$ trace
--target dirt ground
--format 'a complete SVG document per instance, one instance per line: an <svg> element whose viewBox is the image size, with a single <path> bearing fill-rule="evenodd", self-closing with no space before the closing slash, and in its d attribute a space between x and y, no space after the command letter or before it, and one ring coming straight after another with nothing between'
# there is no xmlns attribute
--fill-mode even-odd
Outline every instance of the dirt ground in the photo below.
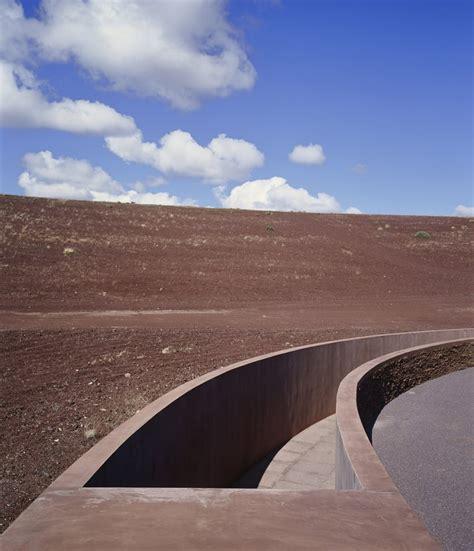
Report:
<svg viewBox="0 0 474 551"><path fill-rule="evenodd" d="M0 479L2 531L57 476L94 443L144 405L178 385L208 371L253 356L288 347L353 336L387 332L470 326L473 320L471 242L474 224L465 218L326 215L107 204L0 196L0 275L0 348L2 459ZM415 238L416 231L430 232L430 239Z"/></svg>
<svg viewBox="0 0 474 551"><path fill-rule="evenodd" d="M467 297L471 288L470 257L474 224L468 218L337 215L147 206L66 201L0 196L0 216L2 220L0 309L32 312L92 310L226 309L299 302L318 304L348 299L433 298ZM429 232L430 239L414 237L418 231Z"/></svg>

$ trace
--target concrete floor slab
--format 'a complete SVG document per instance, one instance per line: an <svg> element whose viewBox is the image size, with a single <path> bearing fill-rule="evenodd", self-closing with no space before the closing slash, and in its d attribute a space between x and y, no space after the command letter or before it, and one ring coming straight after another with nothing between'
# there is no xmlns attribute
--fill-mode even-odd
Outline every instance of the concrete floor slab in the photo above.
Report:
<svg viewBox="0 0 474 551"><path fill-rule="evenodd" d="M273 459L269 464L260 481L259 488L276 489L335 489L335 447L336 417L332 415L299 433L277 452Z"/></svg>
<svg viewBox="0 0 474 551"><path fill-rule="evenodd" d="M300 486L287 484L287 491L140 488L84 488L72 490L47 491L25 511L2 537L2 548L9 551L32 549L39 551L67 549L71 551L95 550L114 551L135 549L198 550L256 550L281 551L302 549L351 551L358 548L367 551L392 550L421 551L434 550L438 548L419 520L399 495L360 492L302 491Z"/></svg>

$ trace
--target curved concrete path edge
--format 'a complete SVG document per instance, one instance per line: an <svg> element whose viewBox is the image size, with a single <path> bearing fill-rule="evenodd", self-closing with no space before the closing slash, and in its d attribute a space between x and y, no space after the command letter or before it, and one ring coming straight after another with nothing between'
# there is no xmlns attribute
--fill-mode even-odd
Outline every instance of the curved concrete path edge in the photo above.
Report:
<svg viewBox="0 0 474 551"><path fill-rule="evenodd" d="M69 468L31 504L7 530L2 539L3 549L149 549L159 547L169 549L355 549L433 549L437 547L417 517L396 491L361 492L258 490L239 490L223 488L270 451L310 425L334 413L338 386L344 377L358 366L373 358L399 350L436 342L474 337L474 328L379 335L311 345L254 358L210 373L183 385L152 403L104 438ZM221 489L197 489L208 486Z"/></svg>
<svg viewBox="0 0 474 551"><path fill-rule="evenodd" d="M358 400L363 385L376 370L388 371L396 360L415 357L423 353L450 346L472 342L472 338L449 340L428 345L423 345L409 348L381 356L365 363L346 376L339 387L336 402L336 417L337 421L336 440L336 490L359 490L398 493L398 489L387 472L373 447L363 421ZM400 393L408 390L418 384L414 379L401 391L397 391L392 400ZM376 411L375 420L380 412Z"/></svg>

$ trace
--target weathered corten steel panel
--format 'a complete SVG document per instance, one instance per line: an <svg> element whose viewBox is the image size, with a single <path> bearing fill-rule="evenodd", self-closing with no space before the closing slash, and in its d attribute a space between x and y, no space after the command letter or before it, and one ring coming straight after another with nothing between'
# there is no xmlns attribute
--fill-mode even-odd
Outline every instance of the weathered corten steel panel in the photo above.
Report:
<svg viewBox="0 0 474 551"><path fill-rule="evenodd" d="M398 350L435 342L474 337L474 329L461 329L381 335L313 345L267 355L220 369L181 386L149 405L98 443L58 478L5 532L2 543L4 549L219 549L434 549L438 547L419 520L396 491L367 492L240 490L221 488L237 478L255 462L305 428L335 411L337 389L343 378L358 366L374 358ZM220 489L192 489L198 487L220 487Z"/></svg>
<svg viewBox="0 0 474 551"><path fill-rule="evenodd" d="M371 431L377 417L387 401L414 386L427 380L430 376L439 376L444 374L443 370L450 371L449 363L437 370L431 366L430 370L423 369L422 362L417 371L413 370L397 381L394 377L393 368L402 365L404 360L427 354L438 349L452 348L472 341L472 339L457 339L428 345L416 346L378 357L363 364L349 374L340 384L337 398L336 469L336 488L340 490L361 490L398 493L397 489L372 446L370 439ZM472 364L472 358L466 358L466 368ZM376 384L371 384L377 375ZM386 392L387 388L391 389L390 393Z"/></svg>
<svg viewBox="0 0 474 551"><path fill-rule="evenodd" d="M429 342L436 338L457 333L451 332L400 334L347 340L300 348L242 363L224 370L199 384L195 384L152 417L130 436L92 476L86 485L93 487L225 487L231 485L241 474L275 448L280 446L308 426L334 413L338 386L342 379L357 366L371 358L395 350Z"/></svg>

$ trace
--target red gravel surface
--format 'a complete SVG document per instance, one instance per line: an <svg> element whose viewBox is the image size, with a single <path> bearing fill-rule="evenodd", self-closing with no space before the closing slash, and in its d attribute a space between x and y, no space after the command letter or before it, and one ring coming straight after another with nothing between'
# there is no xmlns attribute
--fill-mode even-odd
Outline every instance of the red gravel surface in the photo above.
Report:
<svg viewBox="0 0 474 551"><path fill-rule="evenodd" d="M431 299L468 297L471 283L469 270L470 242L474 225L465 218L330 215L128 205L22 198L3 196L0 200L0 214L3 221L0 308L4 310L26 311L200 309L252 306L285 302L320 303L348 298L369 299L422 297ZM417 231L430 232L431 239L415 238Z"/></svg>
<svg viewBox="0 0 474 551"><path fill-rule="evenodd" d="M0 338L2 462L0 475L2 530L57 476L97 440L150 401L182 383L215 368L256 355L296 345L374 333L472 325L470 241L474 226L467 218L325 215L107 204L0 196L1 235ZM416 231L429 231L431 239L415 238Z"/></svg>

